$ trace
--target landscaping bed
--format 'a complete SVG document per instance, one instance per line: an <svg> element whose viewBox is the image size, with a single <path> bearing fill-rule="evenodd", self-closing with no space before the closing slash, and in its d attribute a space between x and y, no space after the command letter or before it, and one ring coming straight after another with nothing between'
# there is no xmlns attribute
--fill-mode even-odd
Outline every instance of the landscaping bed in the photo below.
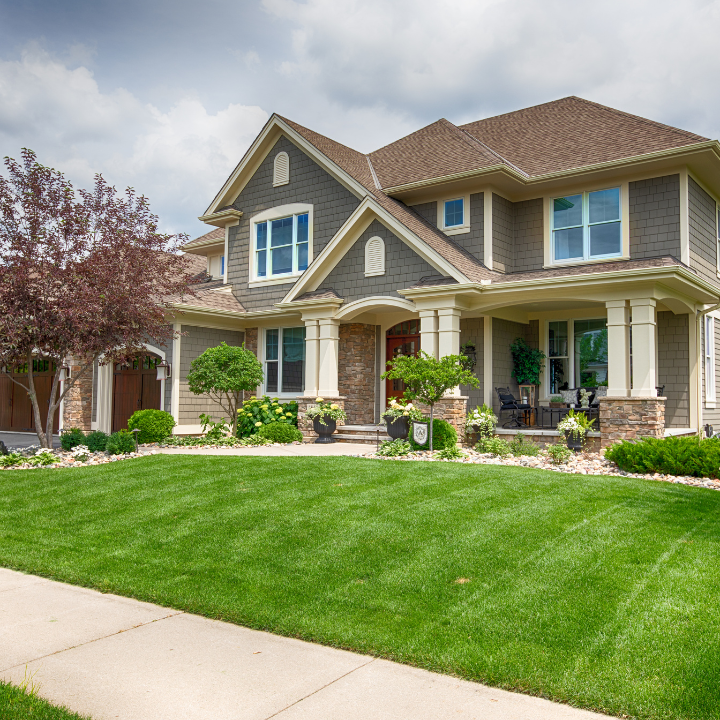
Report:
<svg viewBox="0 0 720 720"><path fill-rule="evenodd" d="M0 455L0 470L13 470L75 468L102 465L119 461L143 457L149 452L134 452L112 455L102 451L88 452L84 459L80 459L71 451L65 451L61 449L56 449L52 451L42 449L35 446L30 446L10 453L6 455Z"/></svg>

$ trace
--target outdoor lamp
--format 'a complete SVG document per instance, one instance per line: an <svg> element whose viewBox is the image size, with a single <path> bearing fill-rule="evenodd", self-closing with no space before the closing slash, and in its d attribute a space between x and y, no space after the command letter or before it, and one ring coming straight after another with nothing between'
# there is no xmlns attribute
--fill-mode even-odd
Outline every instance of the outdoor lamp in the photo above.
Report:
<svg viewBox="0 0 720 720"><path fill-rule="evenodd" d="M66 365L62 365L60 369L59 381L62 382L70 378L70 367Z"/></svg>
<svg viewBox="0 0 720 720"><path fill-rule="evenodd" d="M157 380L165 380L171 376L171 365L163 359L161 362L156 365L157 375Z"/></svg>

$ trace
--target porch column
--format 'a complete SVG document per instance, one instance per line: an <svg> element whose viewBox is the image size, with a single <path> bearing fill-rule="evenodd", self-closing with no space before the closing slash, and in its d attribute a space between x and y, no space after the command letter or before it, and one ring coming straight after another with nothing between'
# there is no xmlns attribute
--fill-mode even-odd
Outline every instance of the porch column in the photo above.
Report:
<svg viewBox="0 0 720 720"><path fill-rule="evenodd" d="M632 371L632 385L631 396L636 397L653 397L657 396L656 384L656 300L649 298L630 300L633 356Z"/></svg>
<svg viewBox="0 0 720 720"><path fill-rule="evenodd" d="M318 396L319 356L319 326L317 318L304 320L306 330L305 347L305 385L304 396L313 398Z"/></svg>
<svg viewBox="0 0 720 720"><path fill-rule="evenodd" d="M606 301L607 315L608 341L608 395L614 397L628 397L630 388L630 356L629 333L629 312L627 300Z"/></svg>
<svg viewBox="0 0 720 720"><path fill-rule="evenodd" d="M419 312L420 320L421 350L427 353L433 357L438 358L438 316L436 310L422 310Z"/></svg>
<svg viewBox="0 0 720 720"><path fill-rule="evenodd" d="M319 319L319 353L318 364L319 368L318 377L318 396L334 398L339 396L338 379L338 356L339 334L339 321L329 318Z"/></svg>
<svg viewBox="0 0 720 720"><path fill-rule="evenodd" d="M438 359L448 355L459 355L460 349L460 309L454 308L441 308L438 311Z"/></svg>

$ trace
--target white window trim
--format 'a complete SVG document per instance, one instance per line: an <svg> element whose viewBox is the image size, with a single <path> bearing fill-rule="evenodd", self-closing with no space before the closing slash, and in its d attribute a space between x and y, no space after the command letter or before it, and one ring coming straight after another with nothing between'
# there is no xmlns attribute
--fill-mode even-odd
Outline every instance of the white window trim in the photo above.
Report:
<svg viewBox="0 0 720 720"><path fill-rule="evenodd" d="M608 185L606 184L587 187L583 189L571 188L544 197L544 268L551 268L568 266L589 265L601 263L622 261L630 259L629 180ZM557 198L581 194L585 196L590 193L620 187L620 211L621 233L621 255L600 257L586 260L578 259L559 261L553 261L553 201Z"/></svg>
<svg viewBox="0 0 720 720"><path fill-rule="evenodd" d="M249 279L248 288L261 287L279 284L294 283L296 279L302 276L306 271L302 271L281 275L258 278L256 274L256 223L275 220L294 215L308 213L308 268L312 262L313 258L313 205L304 203L294 203L268 209L256 214L250 218L249 232L250 236L250 244L248 275Z"/></svg>
<svg viewBox="0 0 720 720"><path fill-rule="evenodd" d="M459 234L470 233L470 194L465 195L454 195L441 198L437 202L437 225L439 229L449 236ZM445 227L445 203L448 201L463 199L463 225Z"/></svg>
<svg viewBox="0 0 720 720"><path fill-rule="evenodd" d="M303 396L305 388L305 374L303 371L303 389L297 392L271 392L267 390L265 384L267 380L266 365L267 360L266 355L266 334L268 330L278 330L281 338L283 329L294 329L300 327L306 327L303 325L275 325L261 328L259 334L259 352L263 369L264 378L263 383L257 390L257 397L261 397L265 395L282 399L294 399ZM279 345L278 369L278 386L280 386L282 379L281 369L282 362L281 358L282 352L282 344Z"/></svg>
<svg viewBox="0 0 720 720"><path fill-rule="evenodd" d="M705 315L704 340L703 360L705 380L705 407L709 409L715 408L716 404L716 366L715 339L715 319L711 314Z"/></svg>

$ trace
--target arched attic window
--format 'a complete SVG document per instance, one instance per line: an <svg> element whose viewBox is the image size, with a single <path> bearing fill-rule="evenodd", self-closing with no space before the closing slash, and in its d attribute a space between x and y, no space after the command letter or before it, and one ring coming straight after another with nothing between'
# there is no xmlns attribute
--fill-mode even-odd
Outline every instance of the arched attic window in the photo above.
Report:
<svg viewBox="0 0 720 720"><path fill-rule="evenodd" d="M365 276L376 276L385 274L385 245L383 239L375 235L367 241L365 248Z"/></svg>
<svg viewBox="0 0 720 720"><path fill-rule="evenodd" d="M289 183L289 155L285 152L281 152L275 156L274 161L273 187L284 185Z"/></svg>

